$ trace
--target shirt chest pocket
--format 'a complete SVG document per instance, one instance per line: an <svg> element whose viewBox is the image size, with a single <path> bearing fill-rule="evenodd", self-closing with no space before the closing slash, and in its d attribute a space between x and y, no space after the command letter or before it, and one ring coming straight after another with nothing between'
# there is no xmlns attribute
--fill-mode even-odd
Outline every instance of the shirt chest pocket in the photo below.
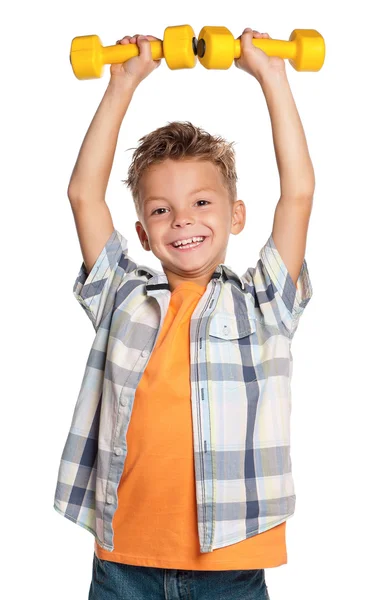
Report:
<svg viewBox="0 0 390 600"><path fill-rule="evenodd" d="M253 346L258 343L256 318L244 316L240 318L226 313L216 313L212 318L210 323L209 334L212 362L219 365L219 373L223 371L223 379L237 383L250 383L256 379L256 367L253 361Z"/></svg>

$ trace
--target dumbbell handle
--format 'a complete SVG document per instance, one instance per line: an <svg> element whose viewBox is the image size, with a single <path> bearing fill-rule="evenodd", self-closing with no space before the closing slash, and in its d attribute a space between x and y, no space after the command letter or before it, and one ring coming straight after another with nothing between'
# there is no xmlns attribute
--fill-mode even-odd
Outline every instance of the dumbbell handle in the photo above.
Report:
<svg viewBox="0 0 390 600"><path fill-rule="evenodd" d="M292 41L288 41L273 39L259 39L253 38L252 41L253 45L263 51L269 56L276 56L285 59L295 59L297 49L296 47L296 43ZM234 59L240 58L241 54L241 40L236 38L234 46Z"/></svg>
<svg viewBox="0 0 390 600"><path fill-rule="evenodd" d="M104 47L102 47L102 60L103 64L121 64L129 59L139 55L139 49L137 44L128 43L130 44L120 44ZM150 43L152 56L153 60L158 60L164 58L163 47L162 41L151 41Z"/></svg>

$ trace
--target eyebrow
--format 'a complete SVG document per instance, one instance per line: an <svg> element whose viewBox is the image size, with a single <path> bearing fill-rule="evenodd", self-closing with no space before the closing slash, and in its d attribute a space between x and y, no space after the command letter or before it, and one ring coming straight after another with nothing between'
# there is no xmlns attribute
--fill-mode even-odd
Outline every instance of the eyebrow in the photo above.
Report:
<svg viewBox="0 0 390 600"><path fill-rule="evenodd" d="M218 191L213 188L209 187L202 187L191 192L190 195L194 195L201 192L210 191L216 192ZM144 202L144 206L145 205L149 202L155 200L164 200L168 201L170 200L162 196L151 196L147 198L146 198Z"/></svg>

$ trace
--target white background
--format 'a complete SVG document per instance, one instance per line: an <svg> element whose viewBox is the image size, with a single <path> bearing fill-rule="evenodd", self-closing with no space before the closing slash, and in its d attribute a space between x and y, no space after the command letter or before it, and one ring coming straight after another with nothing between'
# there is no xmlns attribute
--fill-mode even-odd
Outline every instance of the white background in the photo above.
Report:
<svg viewBox="0 0 390 600"><path fill-rule="evenodd" d="M306 248L306 258L314 291L293 342L294 372L292 382L292 461L297 500L295 516L287 521L288 564L265 571L271 600L389 599L388 430L389 372L389 210L389 62L383 2L243 1L149 2L68 0L64 2L23 2L8 9L2 21L1 153L3 201L1 226L2 262L2 427L1 444L2 480L1 508L2 586L7 598L87 599L92 571L93 535L55 512L53 504L58 468L94 333L90 322L71 292L82 258L66 188L82 141L109 81L109 65L100 80L80 81L74 77L69 60L70 44L74 36L97 34L106 47L127 34L143 33L162 38L166 26L190 23L197 36L204 24L226 26L237 38L247 26L285 40L295 28L316 28L325 38L327 51L324 68L318 73L298 73L287 63L288 77L303 124L316 176L316 189ZM280 190L269 116L261 87L251 76L233 66L228 71L208 71L199 64L194 70L170 71L164 62L136 91L122 125L106 198L116 228L129 240L129 255L138 262L160 269L158 258L142 249L134 225L136 218L132 198L123 183L134 147L142 135L173 120L186 120L236 143L239 197L247 204L247 224L240 236L231 236L225 262L240 274L257 262L259 249L269 237Z"/></svg>

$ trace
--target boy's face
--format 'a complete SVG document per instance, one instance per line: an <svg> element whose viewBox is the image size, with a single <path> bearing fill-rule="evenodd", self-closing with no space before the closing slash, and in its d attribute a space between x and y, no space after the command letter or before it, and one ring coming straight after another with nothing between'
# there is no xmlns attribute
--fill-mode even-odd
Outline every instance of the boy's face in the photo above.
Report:
<svg viewBox="0 0 390 600"><path fill-rule="evenodd" d="M219 169L212 162L190 159L176 160L166 159L161 163L150 166L140 179L139 190L142 215L141 220L136 222L136 230L143 248L158 257L167 276L171 290L184 281L192 281L204 286L208 284L217 265L224 262L230 233L237 234L242 230L245 224L245 206L241 199L232 204ZM176 249L171 243L178 240L190 238L194 236L205 236L204 242L193 249L184 250Z"/></svg>

